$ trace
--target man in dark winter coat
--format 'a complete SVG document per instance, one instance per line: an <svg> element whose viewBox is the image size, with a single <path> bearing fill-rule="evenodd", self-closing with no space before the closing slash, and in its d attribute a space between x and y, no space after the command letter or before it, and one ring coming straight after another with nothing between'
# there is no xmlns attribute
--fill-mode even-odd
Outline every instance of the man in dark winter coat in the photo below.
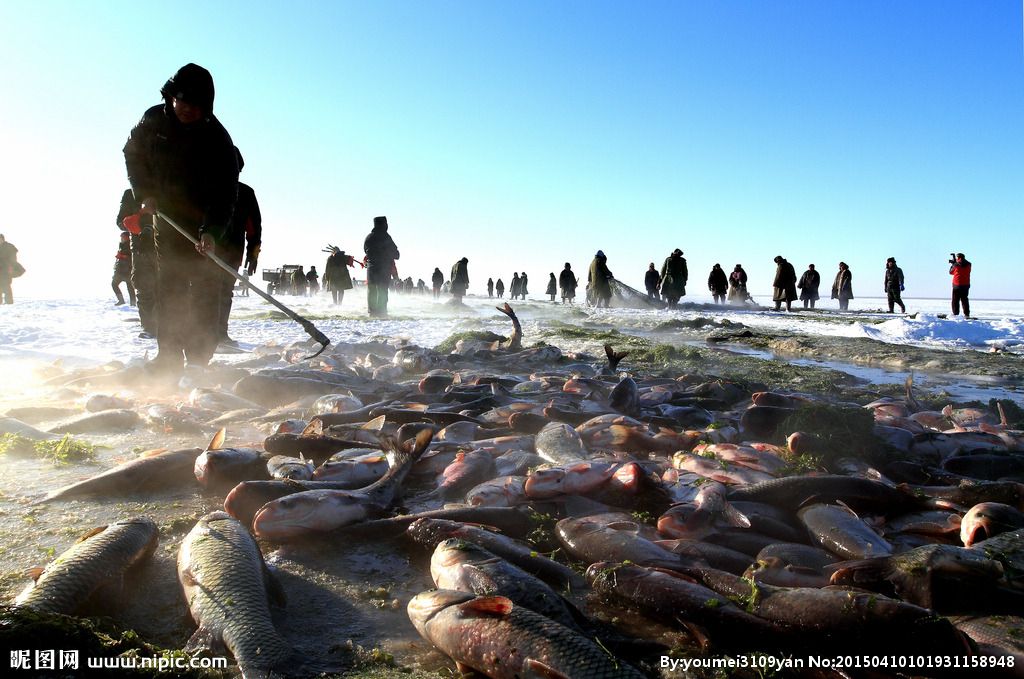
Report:
<svg viewBox="0 0 1024 679"><path fill-rule="evenodd" d="M715 263L709 275L708 282L708 287L713 296L715 304L724 304L726 301L726 297L728 289L728 278L719 264Z"/></svg>
<svg viewBox="0 0 1024 679"><path fill-rule="evenodd" d="M146 339L156 338L157 318L156 314L157 300L157 268L152 215L139 215L141 208L131 189L126 189L122 196L116 221L118 227L130 233L131 257L131 285L135 290L142 331L139 336Z"/></svg>
<svg viewBox="0 0 1024 679"><path fill-rule="evenodd" d="M839 306L840 310L844 311L848 310L849 300L854 298L852 291L852 273L845 262L840 262L837 274L834 280L832 288L831 298L839 300Z"/></svg>
<svg viewBox="0 0 1024 679"><path fill-rule="evenodd" d="M651 262L648 269L645 274L645 285L649 299L659 299L659 288L661 281L661 276L655 267L655 263Z"/></svg>
<svg viewBox="0 0 1024 679"><path fill-rule="evenodd" d="M487 283L487 289L488 297L492 299L494 292L494 283L492 278L488 278Z"/></svg>
<svg viewBox="0 0 1024 679"><path fill-rule="evenodd" d="M330 246L330 255L326 263L323 278L324 289L330 291L332 295L333 304L337 305L342 303L345 291L353 287L348 268L354 266L355 262L353 257L348 255L338 247Z"/></svg>
<svg viewBox="0 0 1024 679"><path fill-rule="evenodd" d="M120 283L125 283L129 296L130 306L136 306L136 295L131 283L132 257L130 246L130 234L124 230L121 234L117 253L115 255L114 271L111 285L116 297L116 305L124 305L124 298L120 289Z"/></svg>
<svg viewBox="0 0 1024 679"><path fill-rule="evenodd" d="M808 270L803 273L797 287L801 290L800 295L804 308L815 308L815 303L819 298L820 274L816 270L814 264L808 264Z"/></svg>
<svg viewBox="0 0 1024 679"><path fill-rule="evenodd" d="M217 254L224 262L237 271L243 263L243 254L247 276L251 276L255 273L261 246L262 228L262 220L259 205L253 189L247 184L239 182L237 198L230 226L225 235L224 242L218 245ZM234 277L223 271L217 271L221 281L218 326L218 341L233 345L237 343L228 336L228 323L233 301L233 292L236 281ZM244 166L244 159L236 147L236 157L240 172Z"/></svg>
<svg viewBox="0 0 1024 679"><path fill-rule="evenodd" d="M320 290L319 275L316 270L315 266L311 266L310 270L306 275L306 281L310 296L316 296Z"/></svg>
<svg viewBox="0 0 1024 679"><path fill-rule="evenodd" d="M159 209L199 241L195 247L161 218L155 220L155 243L158 267L158 355L151 368L154 372L178 375L186 358L190 365L204 367L212 356L218 341L219 293L219 269L203 256L225 241L237 196L238 166L232 138L213 114L214 82L208 70L194 64L186 64L160 89L165 103L148 109L132 132L124 148L128 176L135 198L141 201L142 213L152 214Z"/></svg>
<svg viewBox="0 0 1024 679"><path fill-rule="evenodd" d="M571 268L571 264L566 262L563 269L560 273L559 278L559 286L561 290L561 295L563 304L572 304L575 296L575 291L578 285L578 280Z"/></svg>
<svg viewBox="0 0 1024 679"><path fill-rule="evenodd" d="M387 317L388 291L393 274L396 270L395 263L400 257L399 250L388 232L388 224L386 216L374 217L373 228L364 241L364 246L368 295L368 312L371 317Z"/></svg>
<svg viewBox="0 0 1024 679"><path fill-rule="evenodd" d="M514 271L510 286L510 298L515 301L518 297L522 288L520 279L517 272Z"/></svg>
<svg viewBox="0 0 1024 679"><path fill-rule="evenodd" d="M609 307L612 294L610 282L614 277L607 265L607 259L602 250L598 250L590 266L588 277L588 285L595 307Z"/></svg>
<svg viewBox="0 0 1024 679"><path fill-rule="evenodd" d="M499 278L495 284L495 291L498 299L502 299L504 294L505 288L503 281Z"/></svg>
<svg viewBox="0 0 1024 679"><path fill-rule="evenodd" d="M451 292L456 303L461 303L463 297L466 293L469 285L468 270L468 258L463 257L454 264L451 270Z"/></svg>
<svg viewBox="0 0 1024 679"><path fill-rule="evenodd" d="M687 264L682 251L677 247L664 262L661 273L661 295L668 303L668 308L676 308L680 298L685 295L685 288L688 278Z"/></svg>
<svg viewBox="0 0 1024 679"><path fill-rule="evenodd" d="M894 313L894 305L899 305L901 309L901 313L906 313L906 308L901 298L901 293L904 289L904 275L901 268L897 266L896 261L894 257L889 257L886 262L886 267L883 284L884 290L887 295L888 309L889 313Z"/></svg>
<svg viewBox="0 0 1024 679"><path fill-rule="evenodd" d="M791 303L798 298L796 291L796 287L797 279L794 267L786 260L781 256L776 256L773 261L777 264L776 274L773 283L773 299L776 311L780 310L782 302L786 303L786 310L791 311Z"/></svg>
<svg viewBox="0 0 1024 679"><path fill-rule="evenodd" d="M0 301L6 304L13 304L13 298L11 286L11 282L13 278L21 274L14 270L19 266L17 262L17 248L12 244L7 242L4 236L0 233Z"/></svg>
<svg viewBox="0 0 1024 679"><path fill-rule="evenodd" d="M436 300L439 298L444 281L443 275L439 268L436 266L432 276L432 280L433 296Z"/></svg>

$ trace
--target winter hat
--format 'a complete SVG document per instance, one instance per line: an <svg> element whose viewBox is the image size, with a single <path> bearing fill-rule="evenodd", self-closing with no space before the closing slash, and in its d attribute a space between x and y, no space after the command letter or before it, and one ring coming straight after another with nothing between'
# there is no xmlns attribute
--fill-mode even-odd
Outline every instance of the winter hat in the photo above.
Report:
<svg viewBox="0 0 1024 679"><path fill-rule="evenodd" d="M605 255L602 250L598 250L596 253L595 257L605 257Z"/></svg>
<svg viewBox="0 0 1024 679"><path fill-rule="evenodd" d="M388 224L386 216L376 216L373 221L373 228L387 230Z"/></svg>
<svg viewBox="0 0 1024 679"><path fill-rule="evenodd" d="M673 250L673 253L671 254L681 256L683 255L683 251L679 250L681 249L676 248L677 249Z"/></svg>
<svg viewBox="0 0 1024 679"><path fill-rule="evenodd" d="M204 68L193 63L189 63L179 69L164 85L160 90L165 99L177 98L199 108L206 114L212 114L215 94L214 84L211 74Z"/></svg>
<svg viewBox="0 0 1024 679"><path fill-rule="evenodd" d="M779 256L777 256L772 260L776 263L778 263L782 261L783 259L781 255Z"/></svg>

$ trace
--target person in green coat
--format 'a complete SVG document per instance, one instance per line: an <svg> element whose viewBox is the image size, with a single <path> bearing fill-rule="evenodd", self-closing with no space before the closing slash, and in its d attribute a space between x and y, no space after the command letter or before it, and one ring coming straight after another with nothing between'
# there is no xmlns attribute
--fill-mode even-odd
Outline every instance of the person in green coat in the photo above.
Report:
<svg viewBox="0 0 1024 679"><path fill-rule="evenodd" d="M607 258L602 250L598 250L590 266L588 277L588 288L595 307L609 307L612 294L610 282L614 277L607 265Z"/></svg>
<svg viewBox="0 0 1024 679"><path fill-rule="evenodd" d="M688 279L687 264L682 251L676 248L664 262L661 272L661 295L668 303L668 308L673 309L677 307L679 299L686 294L684 289Z"/></svg>

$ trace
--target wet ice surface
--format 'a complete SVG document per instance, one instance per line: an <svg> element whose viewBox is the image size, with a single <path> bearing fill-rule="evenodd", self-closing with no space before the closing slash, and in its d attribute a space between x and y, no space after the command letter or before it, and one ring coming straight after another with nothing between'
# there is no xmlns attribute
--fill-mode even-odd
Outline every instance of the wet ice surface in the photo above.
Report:
<svg viewBox="0 0 1024 679"><path fill-rule="evenodd" d="M33 506L27 502L65 484L101 472L150 448L204 447L212 434L185 435L142 427L128 433L81 437L100 446L95 462L56 467L44 460L4 457L0 486L0 594L8 601L29 582L21 574L30 567L44 565L90 528L133 515L150 515L162 529L156 557L129 584L125 604L114 617L149 641L171 648L181 647L194 629L176 576L175 561L180 541L200 516L221 506L222 495L202 494L196 486L170 489L142 497L91 498ZM265 545L268 562L278 570L290 604L278 623L283 634L299 649L314 657L332 656L347 641L392 652L400 663L416 664L428 648L409 623L404 606L413 595L431 586L425 552L400 540L378 542L301 544L282 548ZM871 312L856 315L871 322L851 321L832 311L791 314L703 307L676 311L567 308L537 299L515 303L527 344L562 323L598 331L613 329L671 343L704 342L697 334L659 328L668 318L728 320L757 329L849 337L961 351L998 347L1016 353L1024 352L1023 302L974 302L976 320L942 320L936 315L945 312L945 300L906 300L910 311L920 311L916 319ZM115 360L125 362L155 355L156 341L139 339L136 310L99 300L28 301L0 309L0 413L22 405L82 405L87 396L104 390L48 386L44 379L60 370ZM368 320L362 295L349 294L340 310L323 299L281 298L295 310L311 319L335 344L398 339L430 347L456 332L487 329L507 336L511 329L507 318L493 308L498 301L468 297L466 307L456 308L417 296L392 295L390 320ZM304 331L257 297L238 298L229 333L248 349L306 339ZM902 381L905 372L859 367L832 361L824 363L875 382ZM248 425L229 429L227 446L260 446L267 432ZM187 398L188 390L153 395L120 388L116 393L139 404L179 402ZM599 342L582 339L556 341L564 351L600 352ZM986 400L1002 393L957 377L960 386ZM217 354L216 362L235 363L253 358L255 353ZM950 380L915 374L917 384L949 384ZM433 652L421 663L431 669L443 661ZM882 300L862 300L864 308L885 304ZM809 359L793 359L797 362L823 364ZM53 422L34 423L45 430Z"/></svg>

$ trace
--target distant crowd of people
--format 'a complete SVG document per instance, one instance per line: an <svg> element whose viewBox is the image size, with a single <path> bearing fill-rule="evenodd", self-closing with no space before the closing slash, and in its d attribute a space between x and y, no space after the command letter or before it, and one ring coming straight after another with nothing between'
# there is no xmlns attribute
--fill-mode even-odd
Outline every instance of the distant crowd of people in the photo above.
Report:
<svg viewBox="0 0 1024 679"><path fill-rule="evenodd" d="M126 303L120 287L126 286L129 304L138 305L143 337L156 337L159 352L147 369L178 375L187 365L205 366L219 343L232 341L226 333L236 279L246 283L256 270L261 247L262 219L254 190L238 180L245 161L227 131L213 113L214 83L208 70L191 63L182 67L159 88L163 102L148 109L130 134L123 150L130 188L123 193L116 221L120 230L111 285L118 305ZM332 245L321 282L337 305L354 283L348 270L358 264L365 268L369 316L386 317L389 291L428 293L425 281L399 278L396 265L401 255L388 230L387 217L378 216L364 242L361 260ZM801 299L805 308L813 308L819 298L820 276L812 263L798 280L793 265L778 255L773 290L774 309L792 311L792 302ZM682 251L676 248L657 269L652 261L644 277L648 297L675 309L686 292L689 271ZM747 274L738 263L729 275L716 263L708 276L708 288L717 304L748 304ZM604 252L597 250L587 272L586 303L599 308L609 306L614 289L628 288L614 279ZM448 293L458 304L469 290L468 257L454 262L448 278L436 267L430 280L434 299ZM970 263L961 252L950 257L953 314L969 316ZM0 234L0 301L12 304L11 281L24 273L15 248ZM544 292L553 303L560 292L562 304L574 304L579 280L568 261L558 276L551 272ZM314 266L307 273L300 265L276 280L298 294L317 294L321 280ZM904 277L894 258L887 259L883 285L891 313L897 305L903 313ZM845 311L852 296L852 271L841 261L830 294ZM526 299L529 292L527 272L514 272L508 290L511 299ZM487 279L487 294L502 299L507 289L502 279ZM219 269L207 255L217 256L225 266Z"/></svg>

